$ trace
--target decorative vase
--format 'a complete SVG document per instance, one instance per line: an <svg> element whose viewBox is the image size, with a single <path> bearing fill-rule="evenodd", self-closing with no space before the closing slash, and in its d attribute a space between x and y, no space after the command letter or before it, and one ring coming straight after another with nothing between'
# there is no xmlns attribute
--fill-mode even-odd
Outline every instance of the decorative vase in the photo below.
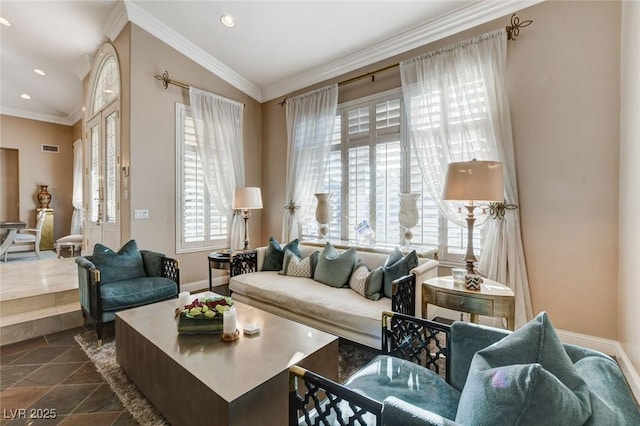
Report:
<svg viewBox="0 0 640 426"><path fill-rule="evenodd" d="M415 193L400 193L400 203L399 222L405 229L404 234L404 238L407 246L410 245L413 236L411 228L417 225L419 220L419 216L417 206L417 200L421 194Z"/></svg>
<svg viewBox="0 0 640 426"><path fill-rule="evenodd" d="M40 190L37 195L38 202L40 203L40 208L47 209L49 208L49 205L52 197L48 190L47 191L48 185L40 185Z"/></svg>
<svg viewBox="0 0 640 426"><path fill-rule="evenodd" d="M330 193L318 193L313 195L317 198L316 219L319 225L319 235L320 239L324 239L328 233L329 230L328 225L330 223L331 219L330 205L329 202Z"/></svg>

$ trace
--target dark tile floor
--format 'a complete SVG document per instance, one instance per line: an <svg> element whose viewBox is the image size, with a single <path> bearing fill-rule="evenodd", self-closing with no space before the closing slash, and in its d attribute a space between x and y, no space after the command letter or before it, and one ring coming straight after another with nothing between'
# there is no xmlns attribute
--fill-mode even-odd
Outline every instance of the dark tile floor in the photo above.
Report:
<svg viewBox="0 0 640 426"><path fill-rule="evenodd" d="M137 424L115 395L75 340L73 336L88 330L83 327L0 347L0 425L89 425L94 426L111 425L124 426Z"/></svg>

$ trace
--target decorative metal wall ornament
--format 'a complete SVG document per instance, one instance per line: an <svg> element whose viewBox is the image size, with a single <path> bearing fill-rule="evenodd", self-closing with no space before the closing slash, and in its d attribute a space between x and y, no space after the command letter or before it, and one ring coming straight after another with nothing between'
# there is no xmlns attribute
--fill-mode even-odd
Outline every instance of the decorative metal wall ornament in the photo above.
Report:
<svg viewBox="0 0 640 426"><path fill-rule="evenodd" d="M519 19L514 12L511 17L510 21L510 25L506 27L506 30L508 35L507 39L515 41L519 34L519 29L528 26L534 22L532 20L528 20L520 21L520 17Z"/></svg>
<svg viewBox="0 0 640 426"><path fill-rule="evenodd" d="M288 210L291 215L295 215L295 211L301 207L297 206L293 200L290 200L288 204L285 206L283 207L287 210Z"/></svg>
<svg viewBox="0 0 640 426"><path fill-rule="evenodd" d="M489 212L490 216L494 219L503 219L505 216L507 210L514 210L518 208L518 206L514 204L506 204L502 202L493 202L488 205Z"/></svg>

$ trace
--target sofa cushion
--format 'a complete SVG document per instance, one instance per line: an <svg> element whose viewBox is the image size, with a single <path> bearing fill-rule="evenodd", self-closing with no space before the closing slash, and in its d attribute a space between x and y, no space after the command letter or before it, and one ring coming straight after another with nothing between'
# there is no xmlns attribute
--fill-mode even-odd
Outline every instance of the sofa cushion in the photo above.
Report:
<svg viewBox="0 0 640 426"><path fill-rule="evenodd" d="M403 401L451 420L455 419L457 409L460 396L460 392L453 388L441 377L433 371L412 362L386 355L379 355L345 382L345 386L380 402L391 396L397 397Z"/></svg>
<svg viewBox="0 0 640 426"><path fill-rule="evenodd" d="M396 247L393 252L388 257L383 268L384 269L383 284L383 291L385 296L391 298L392 296L392 282L397 279L409 274L412 269L418 266L419 263L416 251L414 250L403 256L402 252Z"/></svg>
<svg viewBox="0 0 640 426"><path fill-rule="evenodd" d="M354 246L340 254L337 251L330 243L326 244L319 256L318 262L314 276L314 280L333 287L343 287L348 286L348 282L356 261L356 252Z"/></svg>
<svg viewBox="0 0 640 426"><path fill-rule="evenodd" d="M383 269L380 267L371 271L361 259L358 259L349 280L349 287L361 295L372 300L378 300L380 297L380 293L382 285L383 275Z"/></svg>
<svg viewBox="0 0 640 426"><path fill-rule="evenodd" d="M100 279L102 283L112 282L142 277L146 276L143 264L143 260L135 240L129 240L117 253L105 246L99 243L95 244L92 260L96 267L100 272Z"/></svg>
<svg viewBox="0 0 640 426"><path fill-rule="evenodd" d="M477 352L472 359L468 377L461 394L458 410L455 421L462 424L486 425L505 424L547 424L582 425L591 415L590 395L586 384L577 371L558 337L545 312L543 312L523 327L488 347Z"/></svg>
<svg viewBox="0 0 640 426"><path fill-rule="evenodd" d="M161 277L140 277L138 278L118 281L100 284L100 293L102 301L102 307L103 311L115 311L148 304L177 297L177 285L174 281Z"/></svg>
<svg viewBox="0 0 640 426"><path fill-rule="evenodd" d="M262 268L262 271L279 271L283 269L284 254L287 249L291 251L295 254L300 257L299 244L299 240L296 239L288 243L283 247L281 245L274 237L270 237Z"/></svg>
<svg viewBox="0 0 640 426"><path fill-rule="evenodd" d="M367 299L348 288L336 288L322 284L308 278L291 277L280 275L276 272L257 272L237 275L230 280L230 289L236 296L241 295L248 299L257 300L264 304L280 308L285 306L288 313L305 318L311 318L315 321L321 321L348 330L380 339L381 328L380 323L382 310L391 310L391 299L383 298L377 301Z"/></svg>
<svg viewBox="0 0 640 426"><path fill-rule="evenodd" d="M616 361L604 354L592 352L581 358L574 364L578 372L587 384L591 395L592 414L584 426L613 425L640 425L640 410L631 393L624 376Z"/></svg>
<svg viewBox="0 0 640 426"><path fill-rule="evenodd" d="M312 278L313 277L318 259L319 252L317 251L313 253L309 256L302 259L290 250L286 249L284 257L283 268L281 273L288 276Z"/></svg>

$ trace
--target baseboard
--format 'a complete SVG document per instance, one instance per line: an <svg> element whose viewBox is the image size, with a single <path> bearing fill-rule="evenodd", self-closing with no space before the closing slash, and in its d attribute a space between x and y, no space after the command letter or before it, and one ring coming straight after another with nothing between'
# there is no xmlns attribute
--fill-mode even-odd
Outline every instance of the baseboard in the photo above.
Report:
<svg viewBox="0 0 640 426"><path fill-rule="evenodd" d="M204 291L209 291L209 283L208 279L185 283L180 283L180 291L188 291L192 293ZM229 280L228 276L220 275L222 276L214 276L212 279L212 286L216 287L228 284Z"/></svg>
<svg viewBox="0 0 640 426"><path fill-rule="evenodd" d="M631 361L626 354L622 346L618 341L582 334L561 330L556 330L562 342L584 347L602 352L615 357L635 397L636 401L640 401L640 378Z"/></svg>
<svg viewBox="0 0 640 426"><path fill-rule="evenodd" d="M640 376L634 367L631 361L626 354L621 344L616 341L616 346L617 350L615 355L618 362L636 399L636 401L640 403Z"/></svg>

